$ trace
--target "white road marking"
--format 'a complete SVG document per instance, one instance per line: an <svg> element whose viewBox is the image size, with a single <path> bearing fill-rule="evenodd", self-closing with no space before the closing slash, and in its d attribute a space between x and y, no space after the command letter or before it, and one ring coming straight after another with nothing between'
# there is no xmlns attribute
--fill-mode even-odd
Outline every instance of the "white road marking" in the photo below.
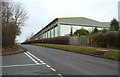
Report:
<svg viewBox="0 0 120 77"><path fill-rule="evenodd" d="M53 71L55 72L56 70L50 66L48 65L43 61L34 55L27 51L28 52L24 52L24 54L30 58L35 64L30 64L18 65L10 65L4 66L0 66L0 68L6 68L7 67L8 68L13 67L17 67L28 66L41 65L45 65ZM61 77L63 76L59 73L57 74ZM40 62L40 63L39 64L39 62Z"/></svg>
<svg viewBox="0 0 120 77"><path fill-rule="evenodd" d="M39 59L39 58L27 51L27 53L37 60L43 64L47 64L45 62Z"/></svg>
<svg viewBox="0 0 120 77"><path fill-rule="evenodd" d="M38 59L39 62L41 59Z"/></svg>
<svg viewBox="0 0 120 77"><path fill-rule="evenodd" d="M40 65L44 65L42 64L25 64L23 65L10 65L4 66L0 66L1 67L5 68L6 67L16 67L25 66L29 66Z"/></svg>
<svg viewBox="0 0 120 77"><path fill-rule="evenodd" d="M36 64L40 64L38 62L25 52L24 51L25 55L26 55Z"/></svg>
<svg viewBox="0 0 120 77"><path fill-rule="evenodd" d="M47 65L45 66L49 67L51 66Z"/></svg>
<svg viewBox="0 0 120 77"><path fill-rule="evenodd" d="M39 62L44 62L42 60Z"/></svg>
<svg viewBox="0 0 120 77"><path fill-rule="evenodd" d="M42 62L42 64L47 64L43 62Z"/></svg>
<svg viewBox="0 0 120 77"><path fill-rule="evenodd" d="M35 59L42 63L43 64L44 64L53 71L55 72L56 70L50 66L48 65L43 61L34 55L27 51L26 53L30 56L31 56ZM57 75L61 76L63 75L59 74Z"/></svg>
<svg viewBox="0 0 120 77"><path fill-rule="evenodd" d="M26 53L27 53L33 57L38 60L41 60L34 55L27 51Z"/></svg>
<svg viewBox="0 0 120 77"><path fill-rule="evenodd" d="M36 63L37 65L41 63Z"/></svg>
<svg viewBox="0 0 120 77"><path fill-rule="evenodd" d="M52 68L50 69L55 72L56 70Z"/></svg>
<svg viewBox="0 0 120 77"><path fill-rule="evenodd" d="M61 74L57 74L61 77L63 76Z"/></svg>

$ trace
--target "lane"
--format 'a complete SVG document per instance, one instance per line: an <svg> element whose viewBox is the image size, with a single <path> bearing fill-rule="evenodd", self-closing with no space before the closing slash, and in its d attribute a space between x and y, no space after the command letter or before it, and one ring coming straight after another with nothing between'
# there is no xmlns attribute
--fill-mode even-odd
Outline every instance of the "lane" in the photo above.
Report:
<svg viewBox="0 0 120 77"><path fill-rule="evenodd" d="M15 65L20 64L18 65L29 64L34 64L33 60L32 62L31 59L30 59L23 53L19 53L21 54L11 55L3 56L2 59L2 65L6 66L9 65Z"/></svg>
<svg viewBox="0 0 120 77"><path fill-rule="evenodd" d="M27 52L24 52L26 56L27 55L35 64L39 64L39 62L37 61L29 55L28 54Z"/></svg>
<svg viewBox="0 0 120 77"><path fill-rule="evenodd" d="M27 45L21 45L25 48L31 53L41 59L46 63L54 68L55 68L55 70L64 75L118 75L118 62L116 61L111 60L107 59L99 58L91 56L80 54L69 52L63 51L61 50L48 48L35 46Z"/></svg>
<svg viewBox="0 0 120 77"><path fill-rule="evenodd" d="M3 66L1 67L0 68L2 68L2 71L3 75L38 75L42 76L46 75L45 76L47 75L49 77L49 76L60 77L59 74L61 74L56 71L53 70L56 70L52 68L52 70L50 66L48 67L45 62L40 59L34 56L34 55L27 51L27 52L22 53L13 55L5 56L3 56Z"/></svg>

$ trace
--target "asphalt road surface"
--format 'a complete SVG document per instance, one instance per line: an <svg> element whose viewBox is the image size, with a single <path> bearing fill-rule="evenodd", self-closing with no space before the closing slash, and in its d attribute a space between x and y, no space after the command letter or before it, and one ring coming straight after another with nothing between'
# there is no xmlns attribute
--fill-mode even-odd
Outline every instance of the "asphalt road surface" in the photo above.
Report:
<svg viewBox="0 0 120 77"><path fill-rule="evenodd" d="M49 48L36 46L28 45L23 45L21 46L28 50L26 52L14 55L4 56L3 59L3 64L2 68L3 72L3 75L55 75L57 77L62 77L64 75L118 75L118 61L111 60L107 59L100 58L87 55L80 54L76 53L69 52L61 50Z"/></svg>

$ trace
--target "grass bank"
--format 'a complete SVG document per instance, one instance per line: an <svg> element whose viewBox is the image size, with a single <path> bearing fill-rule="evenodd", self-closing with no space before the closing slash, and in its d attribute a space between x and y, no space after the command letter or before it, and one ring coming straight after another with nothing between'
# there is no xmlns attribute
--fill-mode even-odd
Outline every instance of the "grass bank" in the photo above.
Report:
<svg viewBox="0 0 120 77"><path fill-rule="evenodd" d="M101 48L89 47L81 47L77 46L65 45L51 44L33 44L33 45L47 47L52 48L59 49L71 52L79 53L89 55L100 57L105 58L116 60L120 60L120 51L116 50L111 50L113 49L109 50L111 49L107 50Z"/></svg>

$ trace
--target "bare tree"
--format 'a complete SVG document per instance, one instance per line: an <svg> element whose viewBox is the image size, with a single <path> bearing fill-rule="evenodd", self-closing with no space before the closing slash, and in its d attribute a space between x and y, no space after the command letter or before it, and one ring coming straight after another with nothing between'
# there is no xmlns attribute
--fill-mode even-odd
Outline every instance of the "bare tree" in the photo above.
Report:
<svg viewBox="0 0 120 77"><path fill-rule="evenodd" d="M10 47L14 45L16 36L20 35L21 31L20 30L21 26L24 26L24 23L27 18L28 18L27 14L22 6L22 4L18 2L17 3L13 2L2 2L2 46L5 48Z"/></svg>

